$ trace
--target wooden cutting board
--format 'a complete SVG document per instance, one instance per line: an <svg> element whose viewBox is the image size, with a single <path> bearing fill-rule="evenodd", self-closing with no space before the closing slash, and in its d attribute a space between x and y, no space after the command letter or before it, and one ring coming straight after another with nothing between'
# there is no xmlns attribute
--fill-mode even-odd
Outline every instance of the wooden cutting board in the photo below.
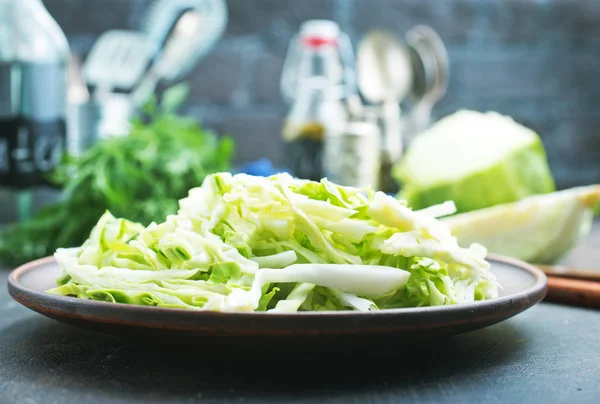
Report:
<svg viewBox="0 0 600 404"><path fill-rule="evenodd" d="M536 265L545 272L548 278L548 291L546 300L551 301L586 307L600 308L600 271L580 270L562 266L552 266Z"/></svg>

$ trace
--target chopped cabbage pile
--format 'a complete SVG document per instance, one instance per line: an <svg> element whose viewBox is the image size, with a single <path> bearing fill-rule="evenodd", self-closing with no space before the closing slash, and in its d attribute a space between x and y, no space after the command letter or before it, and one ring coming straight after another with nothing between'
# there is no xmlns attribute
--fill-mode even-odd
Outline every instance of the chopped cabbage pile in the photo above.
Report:
<svg viewBox="0 0 600 404"><path fill-rule="evenodd" d="M455 213L455 205L449 202L415 212L403 202L383 193L339 186L325 179L318 182L296 179L287 174L259 177L243 174L218 173L208 176L200 187L191 190L186 198L180 200L178 214L169 216L164 223L152 223L148 227L105 213L81 247L57 249L55 256L63 272L55 288L49 293L116 303L217 311L256 311L281 312L354 310L363 311L397 308L459 304L497 297L498 284L486 259L487 249L477 244L461 249L447 226L436 218Z"/></svg>

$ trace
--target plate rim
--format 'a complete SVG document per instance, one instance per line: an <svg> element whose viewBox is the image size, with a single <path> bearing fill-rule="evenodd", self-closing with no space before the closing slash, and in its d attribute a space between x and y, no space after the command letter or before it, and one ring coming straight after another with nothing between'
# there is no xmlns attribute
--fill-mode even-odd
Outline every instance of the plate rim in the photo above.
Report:
<svg viewBox="0 0 600 404"><path fill-rule="evenodd" d="M319 318L328 317L353 317L368 318L404 315L434 315L475 310L491 306L501 306L529 299L529 304L518 313L542 301L547 293L547 278L544 272L533 265L520 260L496 254L488 254L486 260L516 267L534 276L535 282L532 286L520 292L492 299L446 306L432 306L388 309L365 312L355 311L307 311L291 313L220 311L183 309L114 303L54 295L24 286L19 280L21 276L36 269L42 265L46 265L57 260L52 256L46 257L26 263L12 270L8 277L7 285L10 296L19 303L33 310L47 315L48 311L39 312L40 305L30 305L24 297L30 297L40 302L48 302L56 301L62 303L59 315L77 319L83 319L90 320L89 316L68 310L74 306L121 311L125 313L152 313L166 315L192 316L197 318L210 317L257 319L263 318L274 319L306 318L311 317ZM112 324L118 324L118 321L107 321ZM97 317L92 321L101 321Z"/></svg>

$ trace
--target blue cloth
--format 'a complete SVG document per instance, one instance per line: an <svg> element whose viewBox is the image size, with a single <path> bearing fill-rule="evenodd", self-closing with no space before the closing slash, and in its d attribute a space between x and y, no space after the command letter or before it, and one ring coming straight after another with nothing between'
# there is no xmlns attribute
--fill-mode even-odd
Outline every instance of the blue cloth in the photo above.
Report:
<svg viewBox="0 0 600 404"><path fill-rule="evenodd" d="M269 159L263 158L245 164L238 168L238 170L233 173L244 173L249 175L266 177L280 173L285 172L292 174L288 170L281 168L274 167L272 163Z"/></svg>

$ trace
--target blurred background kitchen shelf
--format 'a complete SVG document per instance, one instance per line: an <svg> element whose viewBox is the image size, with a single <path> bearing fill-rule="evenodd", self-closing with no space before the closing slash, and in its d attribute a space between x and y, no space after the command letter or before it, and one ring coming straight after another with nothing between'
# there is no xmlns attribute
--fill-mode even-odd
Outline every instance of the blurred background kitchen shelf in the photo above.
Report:
<svg viewBox="0 0 600 404"><path fill-rule="evenodd" d="M600 67L600 2L592 0L509 0L503 1L475 0L228 0L229 20L226 35L189 76L192 89L187 108L207 126L232 135L238 143L236 161L245 162L266 156L277 164L282 163L280 136L281 125L287 110L279 89L279 80L287 46L303 20L322 18L335 20L355 43L373 27L383 27L401 36L417 23L428 24L439 33L448 49L451 75L448 93L434 109L434 117L450 114L461 107L479 110L496 110L537 131L546 145L553 173L560 189L600 181L600 136L596 130L600 125L600 82L597 77ZM46 6L65 32L74 51L85 54L100 34L109 29L135 29L150 0L43 0Z"/></svg>
<svg viewBox="0 0 600 404"><path fill-rule="evenodd" d="M600 68L600 2L592 0L502 0L227 0L229 19L225 36L188 77L191 93L184 111L197 117L204 126L234 137L237 145L236 163L244 163L266 156L277 165L282 163L281 125L289 108L280 95L279 80L288 44L303 21L316 18L335 20L355 44L373 27L384 28L401 36L416 24L428 24L439 33L447 48L450 61L450 81L447 95L433 108L434 119L464 108L482 111L491 110L514 117L516 121L532 128L540 134L546 147L551 167L559 189L600 182L600 135L596 132L600 124L600 82L596 77ZM151 0L42 0L67 36L73 52L85 56L101 33L111 29L139 29L142 16Z"/></svg>

